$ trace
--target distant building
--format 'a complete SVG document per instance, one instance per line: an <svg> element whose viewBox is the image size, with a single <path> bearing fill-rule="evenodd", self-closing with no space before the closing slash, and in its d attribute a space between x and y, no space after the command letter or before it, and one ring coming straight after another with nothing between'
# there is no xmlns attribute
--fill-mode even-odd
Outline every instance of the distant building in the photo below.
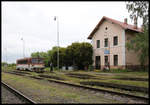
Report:
<svg viewBox="0 0 150 105"><path fill-rule="evenodd" d="M137 55L138 54L133 51L128 51L124 44L129 41L130 41L131 38L135 37L135 34L141 32L142 32L142 28L138 28L136 19L135 17L134 24L135 25L131 25L127 23L127 18L124 19L124 22L121 22L104 16L96 26L93 31L92 31L88 37L88 39L90 39L92 40L93 52L93 59L94 61L93 66L97 69L103 69L108 63L110 68L119 68L123 69L127 67L140 67L140 63L138 59Z"/></svg>

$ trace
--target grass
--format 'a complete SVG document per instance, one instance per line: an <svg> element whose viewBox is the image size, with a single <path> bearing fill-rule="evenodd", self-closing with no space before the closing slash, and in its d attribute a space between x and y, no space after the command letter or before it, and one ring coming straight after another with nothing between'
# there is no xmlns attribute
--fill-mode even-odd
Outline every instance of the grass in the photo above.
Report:
<svg viewBox="0 0 150 105"><path fill-rule="evenodd" d="M82 70L72 71L61 71L55 70L51 73L49 70L49 68L45 68L45 72L43 73L30 72L30 76L41 77L38 75L47 75L51 76L60 77L64 79L65 80L64 82L72 83L76 84L80 84L80 82L85 81L94 81L110 83L120 84L127 85L142 87L150 88L149 87L149 82L147 81L143 81L127 80L121 80L118 78L149 78L148 72L141 72L143 71L136 72L138 71L134 72L120 71L115 70L111 72L105 72L98 70L90 71L86 71L86 72ZM94 78L97 78L95 79L83 79L72 77L71 77L67 75L65 75L69 73L90 75L94 76ZM53 78L45 78L45 80L50 80ZM21 72L25 72L27 71L23 71ZM62 81L64 80L60 80L58 81ZM8 71L10 71L9 68ZM27 74L26 74L27 76L29 75ZM52 79L55 80L57 79ZM100 87L95 87L98 88ZM108 89L110 88L105 88Z"/></svg>
<svg viewBox="0 0 150 105"><path fill-rule="evenodd" d="M101 96L96 96L87 92L83 91L75 90L69 87L55 84L47 82L48 81L42 80L38 81L40 80L33 79L26 77L18 76L10 74L4 73L2 73L2 81L3 81L20 91L24 94L28 96L31 96L34 101L41 103L61 103L65 102L67 103L71 101L78 103L92 103L96 102L101 103L118 103L121 101L116 101L112 99L107 99L100 95ZM90 100L88 100L89 98L90 96Z"/></svg>
<svg viewBox="0 0 150 105"><path fill-rule="evenodd" d="M112 73L100 71L99 72L93 71L89 71L87 72L79 70L80 71L54 71L52 74L48 69L50 68L44 68L46 69L44 73L39 73L41 74L34 72L30 72L30 75L33 76L40 77L37 75L45 75L54 76L59 78L63 78L66 81L74 83L79 83L81 81L87 81L94 80L102 82L113 83L128 85L138 86L143 87L148 87L148 81L135 81L131 80L133 81L127 80L120 80L118 79L123 77L126 78L149 78L148 73L149 72L126 72L124 73L120 72ZM87 75L95 76L93 77L98 79L83 79L72 77L71 77L67 75L65 75L69 73L79 74L86 75ZM12 71L9 69L7 69L7 71ZM27 71L23 71L21 72L25 72ZM26 75L28 75L27 73Z"/></svg>
<svg viewBox="0 0 150 105"><path fill-rule="evenodd" d="M6 67L2 66L1 69L3 71L11 71L17 68L15 67L17 66L8 66Z"/></svg>
<svg viewBox="0 0 150 105"><path fill-rule="evenodd" d="M120 70L115 71L114 69L112 74L112 72L95 71L90 71L86 72L81 70L75 71L57 71L57 70L52 73L49 70L49 68L45 68L45 72L40 75L46 75L59 77L63 78L67 81L74 82L78 82L86 80L94 80L96 79L83 79L71 77L67 75L66 74L66 73L70 73L90 75L94 76L98 79L95 80L102 81L102 82L115 83L128 85L141 86L148 87L148 81L134 81L124 80L120 80L118 79L123 77L126 78L149 78L148 73L149 72L117 72ZM30 72L31 77L32 76L37 76L38 78L39 73L34 72ZM11 69L10 66L8 70L7 68L7 71L12 71L15 69ZM23 71L21 72L25 72L27 71Z"/></svg>
<svg viewBox="0 0 150 105"><path fill-rule="evenodd" d="M137 81L123 80L115 80L111 79L109 80L99 80L102 82L112 83L116 84L120 84L133 86L146 87L148 88L149 85L148 82L142 81Z"/></svg>

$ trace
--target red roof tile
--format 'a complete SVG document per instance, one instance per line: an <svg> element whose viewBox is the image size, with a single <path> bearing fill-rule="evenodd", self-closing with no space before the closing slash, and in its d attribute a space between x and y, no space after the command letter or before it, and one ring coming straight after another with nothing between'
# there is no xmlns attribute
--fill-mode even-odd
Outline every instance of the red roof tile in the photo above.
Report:
<svg viewBox="0 0 150 105"><path fill-rule="evenodd" d="M98 27L102 24L104 20L108 20L111 21L116 24L120 25L122 28L131 30L137 32L142 32L142 29L137 27L138 28L134 28L135 26L134 25L126 24L123 22L118 21L107 17L105 16L103 16L103 17L100 21L96 26L89 36L88 35L88 39L92 39L92 38L94 34L98 29Z"/></svg>

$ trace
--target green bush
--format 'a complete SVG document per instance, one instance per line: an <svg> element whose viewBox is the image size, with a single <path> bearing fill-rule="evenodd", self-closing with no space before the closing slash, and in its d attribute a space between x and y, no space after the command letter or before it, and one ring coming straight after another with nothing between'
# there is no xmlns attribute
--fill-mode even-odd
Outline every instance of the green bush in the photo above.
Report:
<svg viewBox="0 0 150 105"><path fill-rule="evenodd" d="M88 69L89 71L93 71L94 69L95 68L91 65L89 65Z"/></svg>

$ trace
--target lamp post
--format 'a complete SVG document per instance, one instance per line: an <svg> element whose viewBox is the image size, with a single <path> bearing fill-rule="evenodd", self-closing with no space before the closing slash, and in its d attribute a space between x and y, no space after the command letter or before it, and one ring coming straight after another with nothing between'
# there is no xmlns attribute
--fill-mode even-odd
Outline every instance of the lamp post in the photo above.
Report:
<svg viewBox="0 0 150 105"><path fill-rule="evenodd" d="M23 41L23 57L25 57L25 51L24 53L25 49L25 42L23 38L20 39Z"/></svg>
<svg viewBox="0 0 150 105"><path fill-rule="evenodd" d="M58 16L55 16L54 19L55 22L57 19L57 45L58 43L57 50L57 67L59 71L59 25Z"/></svg>
<svg viewBox="0 0 150 105"><path fill-rule="evenodd" d="M109 64L108 65L110 71L110 45L111 45L109 40L108 39L109 47Z"/></svg>
<svg viewBox="0 0 150 105"><path fill-rule="evenodd" d="M6 71L7 69L7 48L5 48L6 54L6 65L4 65Z"/></svg>

